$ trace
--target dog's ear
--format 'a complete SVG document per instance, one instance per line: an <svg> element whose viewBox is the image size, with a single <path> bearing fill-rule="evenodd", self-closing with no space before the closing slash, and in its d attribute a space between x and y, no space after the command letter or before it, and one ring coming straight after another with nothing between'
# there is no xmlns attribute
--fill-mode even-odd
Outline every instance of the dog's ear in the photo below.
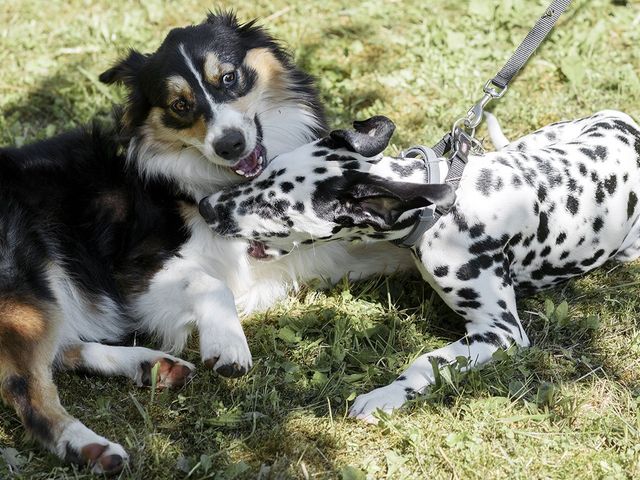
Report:
<svg viewBox="0 0 640 480"><path fill-rule="evenodd" d="M450 206L455 198L453 188L446 184L418 184L402 182L392 182L380 179L371 178L364 182L355 184L352 188L350 194L354 202L360 206L363 212L370 216L373 224L381 228L391 228L402 214L410 210L428 206L434 204L441 206Z"/></svg>
<svg viewBox="0 0 640 480"><path fill-rule="evenodd" d="M141 53L132 48L126 57L124 57L111 68L100 74L99 79L101 82L106 84L121 83L130 86L133 82L147 60L148 56Z"/></svg>
<svg viewBox="0 0 640 480"><path fill-rule="evenodd" d="M330 137L339 146L366 157L373 157L381 153L387 146L395 130L395 125L391 120L384 116L375 116L363 121L355 121L353 124L355 131L351 130L335 130L330 133Z"/></svg>

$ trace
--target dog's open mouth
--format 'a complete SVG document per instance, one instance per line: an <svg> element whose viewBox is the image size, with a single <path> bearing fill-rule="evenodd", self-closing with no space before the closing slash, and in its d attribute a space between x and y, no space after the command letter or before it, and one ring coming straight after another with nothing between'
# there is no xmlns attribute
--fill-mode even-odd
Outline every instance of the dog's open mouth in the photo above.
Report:
<svg viewBox="0 0 640 480"><path fill-rule="evenodd" d="M266 247L264 243L254 240L249 241L249 246L247 252L251 257L258 259L265 259L269 258L269 254L266 253Z"/></svg>
<svg viewBox="0 0 640 480"><path fill-rule="evenodd" d="M266 150L264 146L258 143L252 152L246 157L242 159L235 164L231 168L235 173L245 178L253 178L259 175L262 171L266 163Z"/></svg>

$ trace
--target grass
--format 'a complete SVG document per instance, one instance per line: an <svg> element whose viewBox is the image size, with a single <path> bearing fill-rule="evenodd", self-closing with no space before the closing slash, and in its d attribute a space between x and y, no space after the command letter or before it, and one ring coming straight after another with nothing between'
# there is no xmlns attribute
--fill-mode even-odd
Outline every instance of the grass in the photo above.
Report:
<svg viewBox="0 0 640 480"><path fill-rule="evenodd" d="M420 353L448 343L461 335L462 324L418 277L392 277L354 284L344 283L327 292L309 288L267 312L246 319L245 326L256 364L252 373L232 382L199 368L196 379L182 391L153 393L122 380L62 373L56 375L64 405L96 431L126 446L134 459L122 478L143 479L200 478L436 478L637 478L640 474L640 337L638 328L640 263L611 266L520 303L520 314L534 346L528 350L503 353L492 365L467 375L446 371L438 385L399 414L371 427L345 418L348 404L356 394L384 384ZM0 4L0 143L19 145L107 115L112 103L123 99L123 91L103 87L96 77L131 45L146 52L155 49L171 27L200 21L208 8L233 5L244 20L260 15L273 33L287 42L302 66L317 76L333 124L338 125L379 112L391 116L398 125L394 149L417 142L434 142L481 94L481 85L496 72L547 4L541 0L403 0L368 0L363 2L266 0L215 4L198 0L166 1L17 0ZM636 1L577 0L553 35L495 110L508 136L515 137L554 120L584 115L606 108L622 109L640 120L640 7ZM14 413L0 407L0 478L90 478L85 470L63 465L27 440ZM196 341L183 356L197 363Z"/></svg>

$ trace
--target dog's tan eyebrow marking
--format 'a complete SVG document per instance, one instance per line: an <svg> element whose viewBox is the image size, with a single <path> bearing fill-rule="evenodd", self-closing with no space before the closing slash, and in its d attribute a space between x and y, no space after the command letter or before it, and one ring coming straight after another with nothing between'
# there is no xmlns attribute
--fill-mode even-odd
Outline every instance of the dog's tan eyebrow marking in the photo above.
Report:
<svg viewBox="0 0 640 480"><path fill-rule="evenodd" d="M274 82L278 79L286 77L284 69L281 64L269 50L265 48L255 48L248 51L244 60L245 65L255 70L258 74L259 81L267 83Z"/></svg>
<svg viewBox="0 0 640 480"><path fill-rule="evenodd" d="M206 53L204 64L204 76L206 81L214 85L219 85L221 76L229 72L234 71L235 68L233 64L226 62L222 62L219 58L217 54L213 52Z"/></svg>
<svg viewBox="0 0 640 480"><path fill-rule="evenodd" d="M167 78L166 82L166 86L169 96L170 102L180 97L182 97L190 101L193 101L195 97L192 89L190 85L185 78L179 75L174 75Z"/></svg>

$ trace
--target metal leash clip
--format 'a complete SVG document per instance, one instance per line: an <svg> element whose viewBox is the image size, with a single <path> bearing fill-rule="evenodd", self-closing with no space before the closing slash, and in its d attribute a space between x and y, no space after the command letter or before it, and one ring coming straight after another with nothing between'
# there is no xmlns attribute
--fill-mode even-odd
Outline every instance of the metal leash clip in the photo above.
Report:
<svg viewBox="0 0 640 480"><path fill-rule="evenodd" d="M485 84L483 89L484 95L467 113L467 117L464 120L465 126L470 129L475 129L481 122L483 117L484 109L491 100L502 98L506 92L508 88L507 86L498 90L492 80L488 80Z"/></svg>

